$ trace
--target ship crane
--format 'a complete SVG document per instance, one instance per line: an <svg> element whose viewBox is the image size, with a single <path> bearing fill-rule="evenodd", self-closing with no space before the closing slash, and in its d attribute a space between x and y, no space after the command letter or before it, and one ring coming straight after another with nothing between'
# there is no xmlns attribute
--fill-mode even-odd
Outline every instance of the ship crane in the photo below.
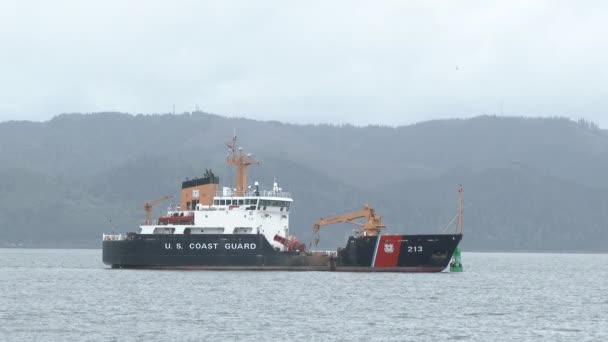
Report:
<svg viewBox="0 0 608 342"><path fill-rule="evenodd" d="M380 215L376 214L374 209L367 205L366 204L362 210L350 213L327 218L323 218L317 221L316 222L313 228L313 234L317 234L322 226L338 223L348 223L363 227L363 236L375 236L379 235L380 229L385 228ZM365 218L364 222L354 221L361 218ZM316 245L318 242L318 237L315 241Z"/></svg>
<svg viewBox="0 0 608 342"><path fill-rule="evenodd" d="M173 197L173 196L168 195L156 200L144 203L144 208L146 212L146 225L150 225L151 223L151 218L152 210L153 206Z"/></svg>

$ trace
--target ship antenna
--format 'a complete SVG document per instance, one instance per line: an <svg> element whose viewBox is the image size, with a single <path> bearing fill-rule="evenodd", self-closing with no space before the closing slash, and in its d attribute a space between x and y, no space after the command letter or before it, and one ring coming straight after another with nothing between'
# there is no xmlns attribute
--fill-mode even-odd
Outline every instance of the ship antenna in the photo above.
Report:
<svg viewBox="0 0 608 342"><path fill-rule="evenodd" d="M115 232L115 231L114 227L112 223L112 219L110 218L108 218L110 228L112 229L112 234L116 233Z"/></svg>

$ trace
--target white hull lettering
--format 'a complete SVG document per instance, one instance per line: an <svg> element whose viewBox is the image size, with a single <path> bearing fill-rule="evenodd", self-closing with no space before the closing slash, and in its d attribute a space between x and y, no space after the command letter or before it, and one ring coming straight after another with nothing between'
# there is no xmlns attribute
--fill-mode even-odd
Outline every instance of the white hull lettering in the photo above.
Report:
<svg viewBox="0 0 608 342"><path fill-rule="evenodd" d="M190 248L188 249L198 249L196 250L205 249L217 249L218 243L190 243L188 247Z"/></svg>
<svg viewBox="0 0 608 342"><path fill-rule="evenodd" d="M256 249L256 244L254 243L229 243L225 244L225 249L230 250L230 249L234 250L239 249L245 249L249 250Z"/></svg>
<svg viewBox="0 0 608 342"><path fill-rule="evenodd" d="M227 243L224 245L224 249L229 250L255 250L258 246L254 243ZM191 250L217 250L219 243L190 243L186 246ZM186 248L180 243L176 243L175 248L180 250ZM164 246L165 249L172 249L173 247L171 243L165 243Z"/></svg>

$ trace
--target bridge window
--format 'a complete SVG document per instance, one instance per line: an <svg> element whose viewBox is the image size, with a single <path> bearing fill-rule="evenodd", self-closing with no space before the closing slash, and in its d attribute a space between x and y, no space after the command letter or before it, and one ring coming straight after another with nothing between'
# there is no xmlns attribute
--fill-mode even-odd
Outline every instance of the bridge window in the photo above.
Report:
<svg viewBox="0 0 608 342"><path fill-rule="evenodd" d="M284 207L288 209L290 205L290 202L288 201L274 200L260 200L260 207L269 207L267 206L274 207Z"/></svg>

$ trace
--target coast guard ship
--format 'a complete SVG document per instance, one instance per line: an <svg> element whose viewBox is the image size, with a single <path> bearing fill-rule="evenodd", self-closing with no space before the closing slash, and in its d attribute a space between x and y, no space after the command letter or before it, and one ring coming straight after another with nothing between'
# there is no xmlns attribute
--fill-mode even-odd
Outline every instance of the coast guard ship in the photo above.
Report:
<svg viewBox="0 0 608 342"><path fill-rule="evenodd" d="M363 210L317 221L312 231L317 233L321 226L341 222L356 224L363 228L354 236L349 238L345 247L332 251L307 251L306 245L290 234L289 223L290 207L294 199L274 182L272 189L262 190L256 181L252 186L247 183L247 168L257 162L236 145L236 136L229 145L227 163L236 168L236 188L219 187L219 179L208 169L202 177L184 181L181 187L181 198L178 206L171 206L165 215L152 222L151 207L170 196L144 204L147 215L146 221L137 231L124 234L103 234L102 245L102 260L113 268L194 269L251 270L294 270L436 272L446 268L454 251L462 237L460 210L459 229L458 234L415 235L396 235L380 234L384 225L381 218L372 208L365 206Z"/></svg>

